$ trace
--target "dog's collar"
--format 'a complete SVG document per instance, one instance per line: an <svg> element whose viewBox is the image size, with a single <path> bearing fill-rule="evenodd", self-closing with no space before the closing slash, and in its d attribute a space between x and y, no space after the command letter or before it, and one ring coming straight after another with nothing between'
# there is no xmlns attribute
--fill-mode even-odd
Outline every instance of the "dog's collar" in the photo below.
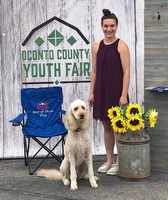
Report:
<svg viewBox="0 0 168 200"><path fill-rule="evenodd" d="M75 129L75 131L76 133L81 131L81 130L80 126L79 128Z"/></svg>

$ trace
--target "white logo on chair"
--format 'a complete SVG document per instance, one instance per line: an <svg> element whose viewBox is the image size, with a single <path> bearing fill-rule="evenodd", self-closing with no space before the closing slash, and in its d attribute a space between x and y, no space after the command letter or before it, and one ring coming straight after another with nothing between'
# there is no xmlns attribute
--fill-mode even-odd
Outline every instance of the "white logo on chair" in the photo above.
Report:
<svg viewBox="0 0 168 200"><path fill-rule="evenodd" d="M43 101L40 101L37 105L38 110L48 110L48 103Z"/></svg>
<svg viewBox="0 0 168 200"><path fill-rule="evenodd" d="M48 103L44 101L39 101L41 102L37 103L37 110L32 112L34 114L39 114L40 117L47 117L48 112L49 113L53 113L54 111L53 110L49 110L48 107Z"/></svg>

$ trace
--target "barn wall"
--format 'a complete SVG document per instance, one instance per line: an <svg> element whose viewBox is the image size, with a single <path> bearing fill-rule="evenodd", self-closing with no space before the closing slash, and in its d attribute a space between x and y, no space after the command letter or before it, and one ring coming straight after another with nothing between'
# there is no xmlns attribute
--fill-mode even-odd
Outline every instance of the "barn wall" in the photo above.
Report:
<svg viewBox="0 0 168 200"><path fill-rule="evenodd" d="M89 83L70 83L72 84L60 83L65 80L72 81L80 81L78 80L88 81L89 77L85 74L80 76L74 75L65 76L66 72L64 68L61 77L46 76L42 78L38 76L36 78L31 75L26 77L23 65L44 63L52 61L46 59L42 61L24 60L21 55L22 51L51 49L55 50L62 49L77 49L81 48L85 49L89 49L89 55L91 52L91 45L95 42L102 39L103 35L101 30L100 21L103 8L108 8L118 16L119 21L118 36L126 42L130 48L131 58L131 80L129 92L131 101L142 104L144 99L144 81L143 76L144 70L143 66L144 56L144 31L143 27L144 23L144 0L117 0L117 4L115 0L98 1L94 0L64 0L60 1L50 0L43 0L39 1L33 0L24 0L20 1L16 0L1 0L0 25L1 30L0 57L1 61L0 74L0 116L0 158L10 158L23 157L23 139L21 129L12 127L8 121L16 116L21 112L20 99L20 89L23 87L28 87L31 85L23 85L22 82L41 81L53 81L53 83L46 86L54 86L56 79L63 88L64 96L64 103L63 108L66 109L71 101L79 97L86 101L89 94ZM99 122L92 121L92 125L90 129L93 145L93 151L95 155L101 154L105 153L102 128ZM29 40L24 46L22 44L33 29L43 23L55 16L65 21L78 28L90 43L86 44L77 33L55 20L44 27L35 32ZM77 42L72 46L67 43L61 43L60 46L54 47L50 42L46 41L49 34L56 29L67 38L73 35L77 38ZM42 46L37 46L34 42L39 36L43 38L45 42ZM72 60L77 63L90 62L90 56L79 60ZM71 61L65 60L61 60L61 65ZM35 85L32 87L37 87L41 85ZM51 62L58 62L56 60Z"/></svg>
<svg viewBox="0 0 168 200"><path fill-rule="evenodd" d="M154 92L149 89L159 86L168 86L168 25L167 27L168 21L168 1L164 0L156 1L158 0L146 0L145 3L144 23L145 27L145 73L144 71L145 79L145 105L146 109L151 108L155 108L158 110L159 114L158 122L155 129L150 129L151 147L151 164L152 170L168 171L168 122L168 92L166 91L162 93Z"/></svg>

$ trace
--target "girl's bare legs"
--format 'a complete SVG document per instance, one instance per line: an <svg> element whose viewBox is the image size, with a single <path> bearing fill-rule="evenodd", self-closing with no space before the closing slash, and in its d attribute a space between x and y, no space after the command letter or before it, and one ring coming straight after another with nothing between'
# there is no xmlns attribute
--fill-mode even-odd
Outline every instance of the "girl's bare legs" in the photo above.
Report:
<svg viewBox="0 0 168 200"><path fill-rule="evenodd" d="M118 143L117 136L118 134L114 132L115 140L116 144L115 142L116 145L117 153L118 154ZM117 154L116 160L117 165L118 163L118 155Z"/></svg>
<svg viewBox="0 0 168 200"><path fill-rule="evenodd" d="M107 162L112 164L114 161L114 151L115 141L116 143L117 150L118 152L117 136L113 131L111 126L110 121L106 120L108 121L102 121L102 122L104 129L104 140L106 152L107 158ZM118 161L118 157L116 161L117 163Z"/></svg>

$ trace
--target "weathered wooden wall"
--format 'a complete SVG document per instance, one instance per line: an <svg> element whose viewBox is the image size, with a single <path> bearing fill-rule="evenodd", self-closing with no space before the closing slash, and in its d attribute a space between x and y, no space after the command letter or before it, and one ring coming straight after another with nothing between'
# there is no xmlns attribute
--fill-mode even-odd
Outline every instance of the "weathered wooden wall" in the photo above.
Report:
<svg viewBox="0 0 168 200"><path fill-rule="evenodd" d="M136 102L142 104L144 99L144 80L143 76L144 56L144 31L143 27L144 23L144 0L117 0L117 4L115 0L98 0L100 1L92 0L64 0L60 1L50 0L43 0L39 1L33 0L24 0L20 1L16 0L1 0L0 25L1 30L0 57L1 61L0 76L0 87L1 91L0 96L0 152L0 158L23 157L23 146L21 128L14 128L7 122L21 112L20 99L20 90L23 86L22 81L34 81L30 78L29 80L23 75L23 62L21 58L21 51L26 49L35 48L32 42L38 36L42 36L47 37L51 30L59 28L60 32L65 30L66 36L71 32L64 26L62 26L55 21L37 32L32 37L28 43L24 46L21 45L32 29L55 16L79 28L79 29L85 36L90 43L87 47L89 49L94 42L103 38L100 22L103 8L108 8L117 15L119 19L118 36L126 42L130 48L131 58L131 82L129 91L132 103ZM67 109L69 103L76 98L79 97L87 101L89 90L89 83L83 83L81 84L61 84L64 92L64 109ZM105 154L102 128L99 122L92 122L91 133L93 144L93 148L94 154ZM50 44L44 44L46 49L50 48ZM52 79L45 77L45 80L49 81ZM75 80L82 77L73 77ZM82 42L77 45L84 45ZM60 47L65 48L65 46ZM79 48L79 46L74 47Z"/></svg>
<svg viewBox="0 0 168 200"><path fill-rule="evenodd" d="M151 87L162 86L168 86L168 11L168 0L162 0L158 1L156 0L145 0L145 22L144 20L145 27L145 88ZM151 147L151 160L152 170L168 171L168 110L168 91L161 93L153 92L149 90L145 90L145 105L146 109L151 108L156 108L159 113L158 123L155 129L150 129Z"/></svg>

